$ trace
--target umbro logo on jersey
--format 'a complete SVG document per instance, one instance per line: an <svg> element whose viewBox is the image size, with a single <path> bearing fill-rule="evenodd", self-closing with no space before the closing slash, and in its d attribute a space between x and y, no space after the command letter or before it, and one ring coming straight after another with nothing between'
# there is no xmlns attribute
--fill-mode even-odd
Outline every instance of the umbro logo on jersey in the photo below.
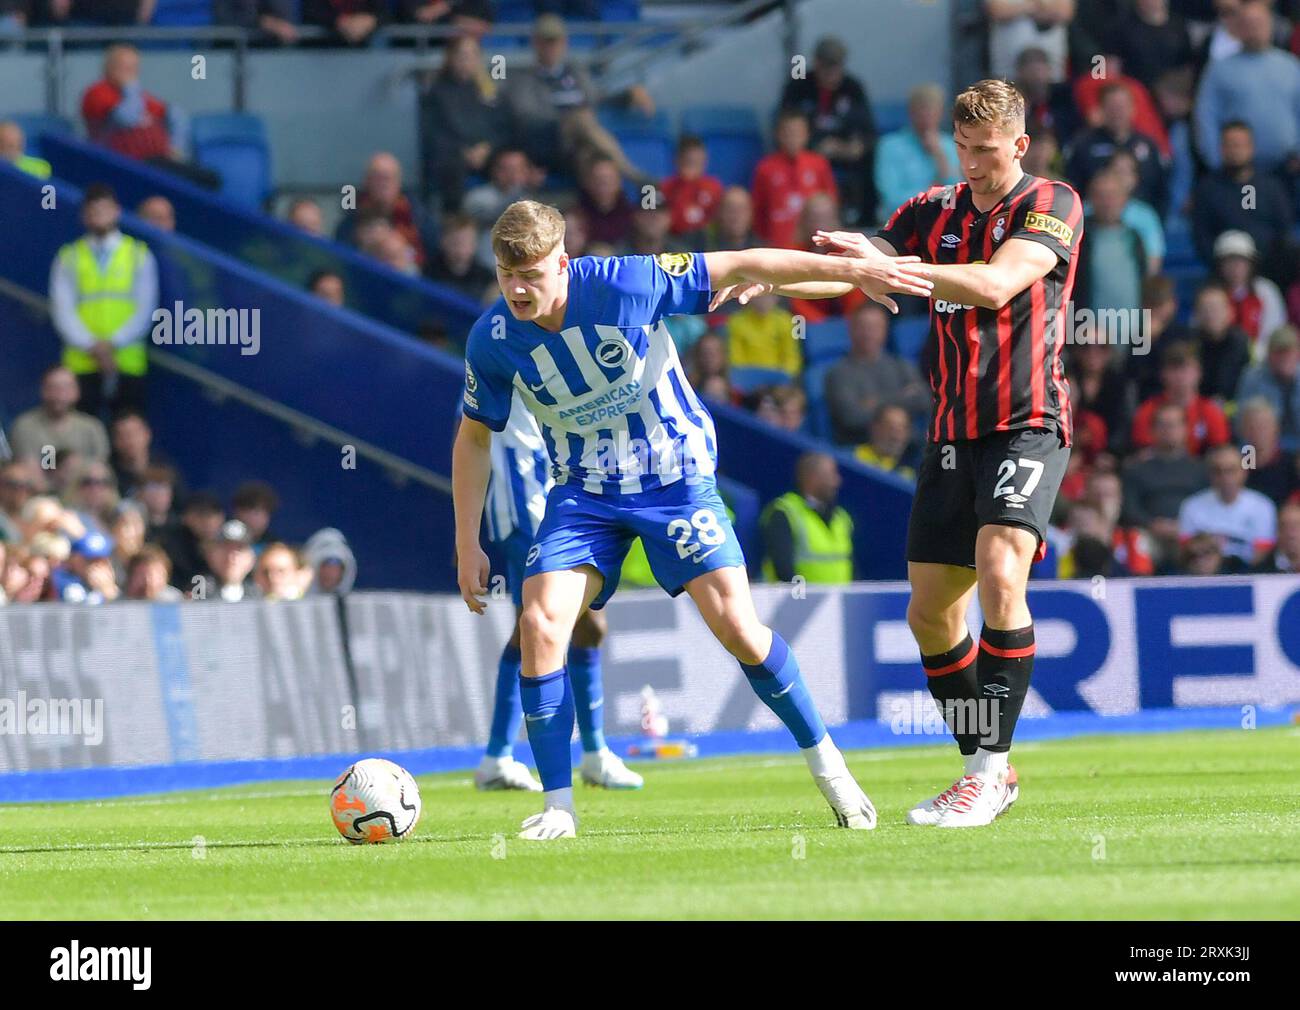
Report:
<svg viewBox="0 0 1300 1010"><path fill-rule="evenodd" d="M961 243L961 239L959 235L952 233L947 233L941 236L941 248L950 249L956 248Z"/></svg>
<svg viewBox="0 0 1300 1010"><path fill-rule="evenodd" d="M985 694L996 696L1006 696L1010 694L1010 689L1009 685L997 683L990 683L985 685L983 689Z"/></svg>

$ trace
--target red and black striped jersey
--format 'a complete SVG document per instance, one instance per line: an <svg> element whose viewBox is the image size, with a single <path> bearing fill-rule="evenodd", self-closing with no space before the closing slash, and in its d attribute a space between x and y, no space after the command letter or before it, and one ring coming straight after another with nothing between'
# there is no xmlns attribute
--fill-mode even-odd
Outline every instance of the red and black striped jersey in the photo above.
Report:
<svg viewBox="0 0 1300 1010"><path fill-rule="evenodd" d="M936 403L928 435L932 442L977 438L993 432L1025 428L1058 430L1067 446L1071 440L1071 415L1055 320L1063 320L1074 283L1077 249L1083 233L1083 205L1078 193L1067 184L1026 174L994 208L982 213L974 206L967 183L930 188L897 209L879 234L901 255L919 255L923 261L938 264L987 263L1003 242L1014 238L1037 242L1052 250L1057 258L1054 268L998 310L934 299L930 304L929 379Z"/></svg>

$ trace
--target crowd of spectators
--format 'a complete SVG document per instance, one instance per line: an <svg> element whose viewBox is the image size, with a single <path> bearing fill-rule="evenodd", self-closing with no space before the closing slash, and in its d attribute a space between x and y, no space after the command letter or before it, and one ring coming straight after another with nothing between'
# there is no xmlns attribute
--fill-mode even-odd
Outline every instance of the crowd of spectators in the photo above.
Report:
<svg viewBox="0 0 1300 1010"><path fill-rule="evenodd" d="M1076 446L1053 533L1059 574L1295 568L1300 559L1284 532L1300 497L1300 288L1296 209L1300 199L1300 4L1287 0L985 0L991 74L1009 76L1027 96L1028 172L1070 182L1086 199L1085 235L1076 277L1074 307L1143 319L1139 334L1097 330L1094 339L1064 348L1074 407ZM479 42L492 17L489 3L307 0L302 16L357 44L388 17L461 26L421 97L422 179L406 179L396 156L375 152L335 235L400 272L428 277L481 302L496 297L488 229L509 202L537 195L562 206L570 256L728 249L762 244L808 249L815 229L877 227L913 193L961 179L946 113L951 96L934 83L910 91L903 127L882 134L868 89L848 69L850 54L841 38L822 38L806 73L787 80L772 120L772 149L758 164L748 186L725 186L709 172L707 144L681 135L671 176L653 179L631 160L595 114L602 102L652 116L655 104L642 87L606 95L569 53L564 16L584 16L570 4L539 5L528 70L495 76ZM857 294L823 302L759 297L702 319L673 319L668 326L702 396L740 406L781 430L811 432L810 392L827 413L831 441L857 459L908 478L914 472L930 401L925 356L895 343L896 319ZM826 370L817 388L806 387L805 327L842 319L849 352ZM276 0L218 5L272 34L293 32ZM286 218L307 233L326 232L321 207L305 197L291 204ZM309 289L335 306L346 299L341 276L325 269L312 275ZM182 118L139 94L154 129L183 130ZM105 82L131 78L131 60L120 52L106 61ZM733 374L760 369L779 378L757 387L733 382ZM1226 445L1238 456L1242 488L1222 477ZM157 227L175 227L165 201L147 208ZM1203 537L1216 539L1218 559L1205 554ZM0 126L0 157L15 145ZM924 313L925 305L905 300L904 313Z"/></svg>
<svg viewBox="0 0 1300 1010"><path fill-rule="evenodd" d="M330 527L317 532L301 547L285 543L271 527L280 499L269 483L251 479L235 489L228 506L211 492L188 490L178 464L155 446L146 416L128 408L116 413L108 429L99 418L78 409L79 378L62 365L52 365L41 378L40 403L16 417L0 444L0 604L51 601L97 605L122 600L169 602L189 600L297 599L310 593L347 592L355 579L356 561L342 533Z"/></svg>

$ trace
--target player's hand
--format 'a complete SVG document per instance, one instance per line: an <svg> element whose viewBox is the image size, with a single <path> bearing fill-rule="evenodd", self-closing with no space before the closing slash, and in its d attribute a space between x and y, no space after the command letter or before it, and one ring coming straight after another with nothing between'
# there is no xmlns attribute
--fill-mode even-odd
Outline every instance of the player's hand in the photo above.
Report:
<svg viewBox="0 0 1300 1010"><path fill-rule="evenodd" d="M487 555L477 544L467 549L458 551L457 563L458 585L463 599L471 611L477 614L483 614L486 609L486 602L481 598L487 595L487 585L490 573L490 564Z"/></svg>
<svg viewBox="0 0 1300 1010"><path fill-rule="evenodd" d="M768 294L774 290L772 285L755 282L742 282L737 284L727 286L714 293L708 308L708 312L713 312L727 302L734 299L741 305L746 305L753 298Z"/></svg>
<svg viewBox="0 0 1300 1010"><path fill-rule="evenodd" d="M929 299L933 290L933 282L929 276L929 267L916 256L889 256L876 247L865 235L852 232L820 230L813 235L813 243L832 255L851 257L855 262L855 277L853 282L869 297L895 313L899 312L897 304L889 295L893 293L915 295Z"/></svg>

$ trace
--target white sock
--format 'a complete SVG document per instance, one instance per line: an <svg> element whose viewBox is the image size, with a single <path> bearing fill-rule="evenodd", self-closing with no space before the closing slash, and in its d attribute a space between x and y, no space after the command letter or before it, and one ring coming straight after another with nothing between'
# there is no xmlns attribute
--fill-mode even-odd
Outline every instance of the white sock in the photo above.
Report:
<svg viewBox="0 0 1300 1010"><path fill-rule="evenodd" d="M545 809L558 807L574 813L573 794L572 786L558 789L545 791L543 795Z"/></svg>
<svg viewBox="0 0 1300 1010"><path fill-rule="evenodd" d="M993 752L980 747L974 755L967 759L967 773L994 778L1005 774L1008 766L1008 752Z"/></svg>
<svg viewBox="0 0 1300 1010"><path fill-rule="evenodd" d="M813 776L826 777L844 773L847 769L843 756L827 733L815 746L800 749Z"/></svg>

